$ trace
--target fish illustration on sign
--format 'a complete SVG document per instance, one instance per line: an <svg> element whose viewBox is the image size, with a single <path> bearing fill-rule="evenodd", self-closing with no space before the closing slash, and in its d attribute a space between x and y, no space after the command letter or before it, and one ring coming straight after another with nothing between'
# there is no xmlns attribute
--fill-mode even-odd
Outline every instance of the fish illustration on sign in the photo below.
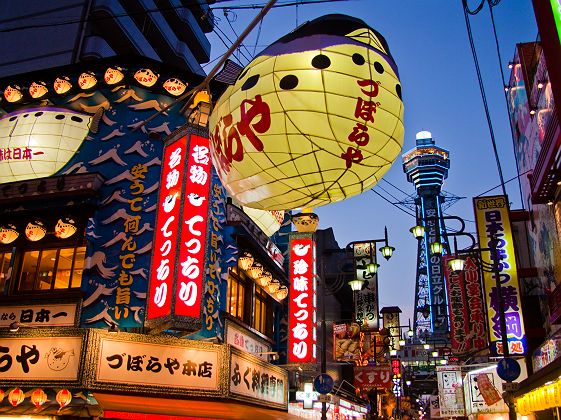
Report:
<svg viewBox="0 0 561 420"><path fill-rule="evenodd" d="M399 155L403 144L403 106L397 68L385 39L362 20L344 15L327 15L304 24L291 33L274 42L250 62L235 81L218 100L209 120L213 161L222 182L232 196L244 206L265 210L284 210L325 205L363 192L378 182Z"/></svg>

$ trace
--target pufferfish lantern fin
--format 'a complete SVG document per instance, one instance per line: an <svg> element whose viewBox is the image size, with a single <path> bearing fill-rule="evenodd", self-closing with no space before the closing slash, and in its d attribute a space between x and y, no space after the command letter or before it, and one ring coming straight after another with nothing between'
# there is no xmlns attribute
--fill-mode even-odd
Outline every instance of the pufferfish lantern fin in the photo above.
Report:
<svg viewBox="0 0 561 420"><path fill-rule="evenodd" d="M345 36L354 39L359 42L361 42L377 49L385 54L388 54L383 44L379 39L375 33L370 30L366 28L362 28L349 33Z"/></svg>

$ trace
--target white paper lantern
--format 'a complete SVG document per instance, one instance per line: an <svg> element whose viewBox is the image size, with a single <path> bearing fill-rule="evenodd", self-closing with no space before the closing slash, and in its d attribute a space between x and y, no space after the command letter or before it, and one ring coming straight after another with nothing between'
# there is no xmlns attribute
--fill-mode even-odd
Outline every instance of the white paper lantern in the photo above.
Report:
<svg viewBox="0 0 561 420"><path fill-rule="evenodd" d="M105 71L104 78L105 83L109 85L113 85L118 83L122 81L124 78L123 69L119 67L115 66L116 67L110 67Z"/></svg>
<svg viewBox="0 0 561 420"><path fill-rule="evenodd" d="M46 233L46 229L43 223L38 220L28 223L25 229L25 234L28 240L35 242L40 240L45 237Z"/></svg>
<svg viewBox="0 0 561 420"><path fill-rule="evenodd" d="M4 96L7 101L11 103L18 102L21 98L22 99L23 95L19 86L15 85L11 86L7 86L4 91Z"/></svg>
<svg viewBox="0 0 561 420"><path fill-rule="evenodd" d="M270 237L278 231L281 226L284 219L284 210L276 210L272 211L255 209L248 207L243 207L243 211L250 217L265 234Z"/></svg>
<svg viewBox="0 0 561 420"><path fill-rule="evenodd" d="M97 79L94 73L92 72L84 72L79 76L78 81L78 85L79 85L81 89L85 90L93 88L97 83Z"/></svg>
<svg viewBox="0 0 561 420"><path fill-rule="evenodd" d="M63 77L59 77L54 80L53 87L54 89L57 94L63 94L67 92L72 88L72 84L70 82L68 77L64 76Z"/></svg>
<svg viewBox="0 0 561 420"><path fill-rule="evenodd" d="M149 87L153 86L155 84L159 77L159 75L154 72L150 69L141 69L137 71L136 71L134 75L135 80L139 83L144 86Z"/></svg>
<svg viewBox="0 0 561 420"><path fill-rule="evenodd" d="M19 233L17 230L16 226L15 226L11 224L6 224L8 225L2 226L0 228L0 243L5 244L9 244L13 242L19 237Z"/></svg>
<svg viewBox="0 0 561 420"><path fill-rule="evenodd" d="M48 92L48 88L47 88L45 83L43 82L32 82L28 90L31 97L35 99L41 98L43 96Z"/></svg>
<svg viewBox="0 0 561 420"><path fill-rule="evenodd" d="M72 236L77 230L76 222L72 219L67 217L63 219L59 219L55 227L55 236L61 239L66 239Z"/></svg>
<svg viewBox="0 0 561 420"><path fill-rule="evenodd" d="M180 80L176 78L171 78L167 80L166 80L163 85L164 89L169 93L174 96L179 96L185 92L187 85Z"/></svg>

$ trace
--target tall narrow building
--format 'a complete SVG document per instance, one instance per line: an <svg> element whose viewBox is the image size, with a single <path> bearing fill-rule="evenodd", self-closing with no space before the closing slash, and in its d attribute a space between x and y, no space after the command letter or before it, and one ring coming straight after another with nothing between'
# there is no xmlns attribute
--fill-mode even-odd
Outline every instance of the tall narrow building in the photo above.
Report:
<svg viewBox="0 0 561 420"><path fill-rule="evenodd" d="M422 131L416 134L416 147L402 155L403 169L409 182L413 183L416 189L417 195L415 199L416 213L418 218L417 223L425 227L424 235L418 243L414 314L414 326L415 336L421 339L431 338L436 340L445 338L448 327L447 300L444 275L442 268L442 256L430 253L430 245L438 241L446 247L445 225L442 217L442 208L445 198L441 191L442 183L447 177L450 164L448 151L437 146L430 132Z"/></svg>

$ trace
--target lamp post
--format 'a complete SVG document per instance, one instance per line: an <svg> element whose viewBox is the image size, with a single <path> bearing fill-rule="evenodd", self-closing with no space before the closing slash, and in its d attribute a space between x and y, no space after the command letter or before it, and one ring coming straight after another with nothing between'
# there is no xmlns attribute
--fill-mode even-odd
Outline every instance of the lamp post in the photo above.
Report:
<svg viewBox="0 0 561 420"><path fill-rule="evenodd" d="M335 251L343 251L348 255L352 252L353 264L355 271L353 274L353 279L347 283L353 292L353 304L355 294L360 293L369 279L375 279L377 282L377 274L379 266L376 259L376 244L382 242L385 244L379 248L379 251L386 260L390 259L395 249L388 244L388 236L387 229L385 226L384 231L384 238L380 239L373 239L361 241L355 241L347 244L343 250L338 249ZM323 264L320 264L320 270L319 281L322 287L321 306L321 359L320 368L322 374L326 373L327 364L326 349L326 340L327 332L325 314L325 303L327 295L333 295L344 288L345 282L339 272L337 279L334 283L328 284L325 273L323 273ZM357 249L361 257L365 257L367 263L358 267L356 263ZM321 420L327 420L327 403L322 402L322 407ZM375 314L378 315L378 306L376 301Z"/></svg>

